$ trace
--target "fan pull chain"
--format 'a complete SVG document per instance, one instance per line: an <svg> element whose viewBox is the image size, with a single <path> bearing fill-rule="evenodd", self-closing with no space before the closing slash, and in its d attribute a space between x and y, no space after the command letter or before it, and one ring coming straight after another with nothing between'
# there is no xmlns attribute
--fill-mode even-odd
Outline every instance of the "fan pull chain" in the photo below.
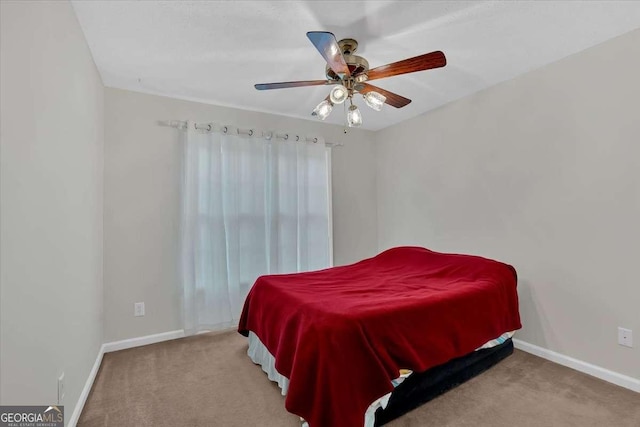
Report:
<svg viewBox="0 0 640 427"><path fill-rule="evenodd" d="M344 102L343 104L343 108L344 126L344 131L343 129L344 134L347 134L348 132L348 128L346 108L346 102Z"/></svg>

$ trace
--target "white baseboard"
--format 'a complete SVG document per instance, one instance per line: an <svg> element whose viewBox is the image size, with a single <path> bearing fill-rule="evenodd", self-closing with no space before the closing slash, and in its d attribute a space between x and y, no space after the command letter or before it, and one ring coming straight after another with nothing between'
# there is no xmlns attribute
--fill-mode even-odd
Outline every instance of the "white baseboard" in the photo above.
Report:
<svg viewBox="0 0 640 427"><path fill-rule="evenodd" d="M513 338L515 348L534 355L587 374L636 392L640 393L640 379L638 379L625 375L585 362L553 351L542 347Z"/></svg>
<svg viewBox="0 0 640 427"><path fill-rule="evenodd" d="M84 406L91 390L93 384L98 372L103 357L105 345L103 344L100 348L98 354L79 398L75 406L74 410L69 419L68 423L68 427L75 427L78 421Z"/></svg>
<svg viewBox="0 0 640 427"><path fill-rule="evenodd" d="M174 339L184 337L184 330L176 330L172 331L140 337L102 344L99 351L94 364L72 414L68 421L67 427L75 427L79 419L100 367L102 360L104 354L111 352L160 342Z"/></svg>
<svg viewBox="0 0 640 427"><path fill-rule="evenodd" d="M107 353L132 348L152 344L184 337L184 331L183 329L150 335L106 343L104 345L104 352Z"/></svg>

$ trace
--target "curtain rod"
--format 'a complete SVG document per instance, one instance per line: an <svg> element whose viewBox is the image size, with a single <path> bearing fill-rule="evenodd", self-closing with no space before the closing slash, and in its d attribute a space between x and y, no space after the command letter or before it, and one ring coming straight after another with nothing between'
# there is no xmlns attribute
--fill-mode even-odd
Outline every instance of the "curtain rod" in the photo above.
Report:
<svg viewBox="0 0 640 427"><path fill-rule="evenodd" d="M291 139L296 141L317 142L319 137L305 137L295 134L283 133L279 133L271 131L261 131L250 128L244 129L233 126L216 126L212 123L195 123L194 125L195 129L203 131L211 131L218 130L223 133L226 133L232 129L236 129L237 134L259 137L269 140L273 138L285 140ZM186 129L187 125L187 121L173 120L166 120L162 121L158 121L158 125L180 129ZM339 147L345 145L342 143L333 143L325 141L325 145L331 147Z"/></svg>

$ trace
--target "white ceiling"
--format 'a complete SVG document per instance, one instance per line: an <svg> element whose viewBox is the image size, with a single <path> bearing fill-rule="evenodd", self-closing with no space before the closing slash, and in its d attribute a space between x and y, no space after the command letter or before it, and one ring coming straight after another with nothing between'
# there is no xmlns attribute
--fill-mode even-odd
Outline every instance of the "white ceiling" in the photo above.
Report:
<svg viewBox="0 0 640 427"><path fill-rule="evenodd" d="M385 106L382 112L375 112L361 103L365 129L377 130L418 115L449 102L542 66L624 33L640 27L640 2L590 1L371 1L367 2L285 1L89 1L73 0L73 4L105 86L309 119L311 110L330 92L326 86L257 91L252 84L283 81L323 79L325 62L306 37L307 30L332 31L338 39L350 37L360 41L358 53L369 61L371 68L435 50L444 50L449 63L444 68L378 80L371 83L412 99L412 103L402 109ZM333 112L327 122L342 124L344 117L341 109Z"/></svg>

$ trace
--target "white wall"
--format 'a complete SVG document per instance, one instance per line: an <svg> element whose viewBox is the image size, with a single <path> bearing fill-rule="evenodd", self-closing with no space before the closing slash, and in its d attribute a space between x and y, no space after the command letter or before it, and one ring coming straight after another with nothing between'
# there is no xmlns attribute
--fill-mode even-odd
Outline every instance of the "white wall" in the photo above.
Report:
<svg viewBox="0 0 640 427"><path fill-rule="evenodd" d="M0 195L0 401L2 405L17 404L48 405L57 402L57 376L64 371L66 378L65 410L69 419L101 346L103 335L102 308L102 259L103 87L73 10L69 2L23 2L1 1L0 6L1 24L0 92L1 96Z"/></svg>
<svg viewBox="0 0 640 427"><path fill-rule="evenodd" d="M519 272L519 289L523 327L518 336L523 340L640 379L640 342L632 349L617 346L617 326L632 328L640 336L640 281L637 268L640 257L640 107L640 31L635 31L533 72L491 88L376 134L377 148L377 191L379 250L402 244L417 244L441 251L475 253L512 263Z"/></svg>
<svg viewBox="0 0 640 427"><path fill-rule="evenodd" d="M310 121L191 102L115 89L106 89L105 100L105 307L105 341L112 341L181 329L180 292L177 265L178 256L179 194L182 159L177 129L158 126L158 120L192 120L297 132L304 135L318 134L333 142L344 142L344 146L333 149L332 157L334 248L335 264L344 264L374 255L377 250L373 132L354 129L345 136L341 127ZM147 314L143 317L133 317L133 303L144 300Z"/></svg>

